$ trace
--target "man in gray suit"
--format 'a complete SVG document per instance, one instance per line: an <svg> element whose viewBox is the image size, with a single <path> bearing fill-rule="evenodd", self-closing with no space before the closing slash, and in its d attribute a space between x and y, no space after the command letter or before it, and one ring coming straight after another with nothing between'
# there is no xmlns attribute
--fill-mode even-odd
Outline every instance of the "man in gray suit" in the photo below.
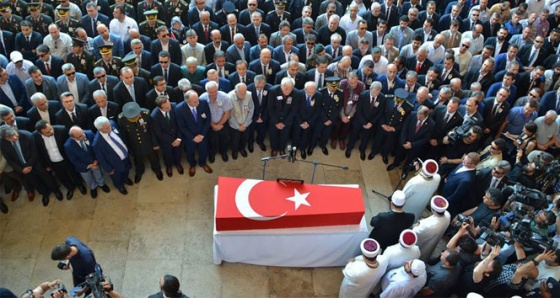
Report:
<svg viewBox="0 0 560 298"><path fill-rule="evenodd" d="M62 67L63 74L57 78L57 82L59 94L66 92L71 92L74 96L75 102L80 102L86 97L87 93L87 86L89 82L87 75L77 72L76 71L73 64L69 63L65 63Z"/></svg>
<svg viewBox="0 0 560 298"><path fill-rule="evenodd" d="M349 32L346 38L346 40L345 44L348 45L352 46L353 50L359 48L360 40L365 39L369 42L369 46L370 45L368 50L371 50L371 46L373 43L373 36L371 32L367 31L367 22L364 20L360 20L357 25L357 29Z"/></svg>
<svg viewBox="0 0 560 298"><path fill-rule="evenodd" d="M226 51L226 61L235 64L239 60L243 60L250 63L249 53L251 46L250 42L245 41L245 37L240 33L236 33L234 36L234 41L232 45L230 45Z"/></svg>
<svg viewBox="0 0 560 298"><path fill-rule="evenodd" d="M403 16L400 17L398 26L395 26L390 29L389 34L393 36L395 40L395 46L397 46L399 50L404 46L411 43L414 35L414 31L407 26L409 21L408 16Z"/></svg>
<svg viewBox="0 0 560 298"><path fill-rule="evenodd" d="M31 96L37 92L41 92L45 95L47 99L52 100L58 100L59 95L58 90L57 84L54 78L50 76L43 75L41 71L37 66L33 65L28 69L28 73L31 77L25 81L25 87L27 94L28 99L31 103Z"/></svg>

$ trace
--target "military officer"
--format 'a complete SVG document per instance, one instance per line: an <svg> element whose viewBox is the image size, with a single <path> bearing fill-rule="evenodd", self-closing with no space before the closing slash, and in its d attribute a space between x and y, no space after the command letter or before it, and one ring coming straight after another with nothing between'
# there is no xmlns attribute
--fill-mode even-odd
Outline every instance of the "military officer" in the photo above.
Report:
<svg viewBox="0 0 560 298"><path fill-rule="evenodd" d="M96 67L99 66L103 67L106 71L106 74L116 76L118 77L120 69L124 66L120 58L112 56L112 52L113 44L106 44L100 47L100 53L102 58L98 60L95 64Z"/></svg>
<svg viewBox="0 0 560 298"><path fill-rule="evenodd" d="M2 30L6 30L11 32L15 34L22 31L20 29L20 24L23 19L23 18L18 15L16 15L12 14L12 9L11 9L9 4L1 4L0 9L2 13L2 17L0 19L0 27Z"/></svg>
<svg viewBox="0 0 560 298"><path fill-rule="evenodd" d="M146 11L155 10L159 13L157 14L163 15L163 8L162 3L156 0L145 0L140 2L137 5L136 11L137 15L135 19L137 20L141 20L143 15ZM130 17L134 18L133 16Z"/></svg>
<svg viewBox="0 0 560 298"><path fill-rule="evenodd" d="M331 149L336 149L337 142L341 150L346 150L346 138L350 131L351 123L356 113L357 105L360 93L364 90L365 86L358 78L356 74L352 72L347 74L347 79L343 79L340 84L343 94L343 103L342 108L339 114L340 121L333 127L331 145Z"/></svg>
<svg viewBox="0 0 560 298"><path fill-rule="evenodd" d="M137 57L135 54L131 54L126 56L122 59L122 63L126 66L131 68L135 76L143 78L150 87L152 84L152 80L150 74L150 72L138 66L137 61Z"/></svg>
<svg viewBox="0 0 560 298"><path fill-rule="evenodd" d="M409 94L402 88L397 88L394 93L394 102L386 102L384 111L381 113L371 152L368 156L369 161L373 159L377 153L381 153L383 162L386 164L388 163L388 155L395 146L399 136L402 127L406 118L410 113L412 109L412 105L406 100Z"/></svg>
<svg viewBox="0 0 560 298"><path fill-rule="evenodd" d="M165 26L166 25L164 21L158 19L158 11L156 10L148 10L143 13L145 17L146 20L140 23L139 26L139 30L140 34L147 36L152 40L158 39L157 38L157 34L156 29L161 26Z"/></svg>
<svg viewBox="0 0 560 298"><path fill-rule="evenodd" d="M79 22L79 21L70 18L70 8L68 7L62 7L62 6L57 8L57 14L59 18L59 20L55 22L59 27L61 32L67 33L71 36L75 36L75 30L79 27L81 26Z"/></svg>
<svg viewBox="0 0 560 298"><path fill-rule="evenodd" d="M31 22L33 28L44 37L49 34L48 26L53 22L52 18L44 13L41 12L41 7L42 3L31 2L28 7L30 14L26 18L27 21Z"/></svg>
<svg viewBox="0 0 560 298"><path fill-rule="evenodd" d="M279 29L279 23L285 20L291 23L291 15L289 12L285 11L286 5L286 1L284 0L274 0L275 10L268 12L268 13L265 18L265 23L267 23L273 31L275 31Z"/></svg>
<svg viewBox="0 0 560 298"><path fill-rule="evenodd" d="M21 0L11 1L10 2L9 0L4 2L9 5L12 11L13 12L17 15L21 16L22 18L26 18L29 14L28 5L27 3Z"/></svg>
<svg viewBox="0 0 560 298"><path fill-rule="evenodd" d="M68 53L65 58L65 62L72 63L74 66L76 71L86 74L90 80L93 79L93 70L95 62L94 58L92 54L84 50L84 43L81 39L73 38L72 41L73 41L71 49L71 52Z"/></svg>
<svg viewBox="0 0 560 298"><path fill-rule="evenodd" d="M171 24L171 19L175 16L180 17L183 24L188 24L187 15L189 8L189 4L182 0L172 0L168 1L165 1L163 7L164 14L163 18L169 28Z"/></svg>
<svg viewBox="0 0 560 298"><path fill-rule="evenodd" d="M136 102L128 102L123 107L123 111L118 116L118 125L121 130L123 139L134 159L136 175L134 179L135 183L139 183L145 170L144 161L147 156L153 172L155 173L158 180L163 180L163 176L158 155L159 146L156 146L157 142L156 137L152 130L152 121L149 110L141 108Z"/></svg>
<svg viewBox="0 0 560 298"><path fill-rule="evenodd" d="M321 113L318 118L314 135L315 135L312 139L309 146L308 155L312 154L315 147L316 147L318 143L324 155L328 155L328 150L326 146L330 137L333 128L340 119L338 116L341 110L343 102L343 91L339 87L340 78L333 76L325 78L325 85L327 86L320 90L322 97Z"/></svg>

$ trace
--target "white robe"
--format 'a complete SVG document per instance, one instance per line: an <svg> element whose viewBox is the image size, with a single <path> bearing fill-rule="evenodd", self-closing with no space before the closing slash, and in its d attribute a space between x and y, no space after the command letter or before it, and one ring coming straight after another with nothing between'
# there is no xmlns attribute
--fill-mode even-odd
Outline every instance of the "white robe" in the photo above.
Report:
<svg viewBox="0 0 560 298"><path fill-rule="evenodd" d="M405 271L404 267L400 267L387 272L382 281L382 287L383 291L379 297L382 298L401 298L414 297L424 286L426 282L427 278L427 274L424 272L419 276L415 278L410 275Z"/></svg>
<svg viewBox="0 0 560 298"><path fill-rule="evenodd" d="M339 293L339 297L369 297L370 294L386 272L387 262L388 264L387 258L382 255L378 255L377 260L378 264L379 264L377 268L369 268L366 264L362 255L356 257L356 260L347 264L343 270L344 278L341 285Z"/></svg>
<svg viewBox="0 0 560 298"><path fill-rule="evenodd" d="M450 222L450 214L446 211L443 217L433 215L419 221L419 225L413 228L413 230L417 235L418 238L417 245L420 249L421 253L420 260L426 261L430 258L432 254L442 237Z"/></svg>
<svg viewBox="0 0 560 298"><path fill-rule="evenodd" d="M404 248L399 242L386 248L382 255L388 259L387 270L391 270L403 266L405 262L410 260L419 258L421 254L419 247L415 245L409 248Z"/></svg>
<svg viewBox="0 0 560 298"><path fill-rule="evenodd" d="M437 189L441 178L439 174L434 175L431 180L426 180L422 175L418 174L409 180L406 184L403 189L406 197L406 202L403 208L404 212L411 213L415 214L415 221L419 220L421 215L423 211L429 203L433 195Z"/></svg>

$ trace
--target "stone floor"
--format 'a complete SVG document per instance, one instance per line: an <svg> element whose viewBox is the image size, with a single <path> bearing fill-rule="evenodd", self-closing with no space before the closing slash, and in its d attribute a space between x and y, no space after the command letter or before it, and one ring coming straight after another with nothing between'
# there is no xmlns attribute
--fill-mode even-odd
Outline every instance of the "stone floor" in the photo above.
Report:
<svg viewBox="0 0 560 298"><path fill-rule="evenodd" d="M92 248L98 261L112 280L116 289L127 297L145 297L159 290L158 279L165 274L172 274L180 278L182 291L190 297L337 297L342 276L341 267L312 269L269 267L228 263L217 266L212 263L213 197L212 192L219 176L243 177L260 179L262 175L261 157L267 156L257 148L249 157L223 163L219 157L213 165L214 174L206 174L200 167L193 178L175 173L173 177L158 181L153 173L147 172L140 183L128 188L129 194L123 197L113 188L109 195L102 192L96 200L77 194L72 201L58 201L52 197L49 207L42 207L40 197L29 203L22 192L15 204L5 199L10 211L8 215L0 214L0 287L7 287L18 295L44 281L60 278L71 287L71 273L59 270L50 258L51 249L70 235L76 236ZM317 167L315 183L358 183L362 189L367 219L378 212L389 210L387 199L373 193L372 189L389 195L399 178L397 171L387 173L379 155L372 161L360 161L356 150L350 159L346 159L342 150L331 151L328 157L317 150L308 160L349 166L348 171L322 166ZM282 159L268 163L266 178L289 177L311 181L312 165L305 163L291 164Z"/></svg>

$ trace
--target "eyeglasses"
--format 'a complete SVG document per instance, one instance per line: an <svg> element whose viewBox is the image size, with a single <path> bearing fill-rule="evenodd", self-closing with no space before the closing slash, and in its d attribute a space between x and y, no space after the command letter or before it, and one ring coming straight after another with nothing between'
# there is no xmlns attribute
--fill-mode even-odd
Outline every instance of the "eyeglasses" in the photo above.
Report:
<svg viewBox="0 0 560 298"><path fill-rule="evenodd" d="M65 75L69 77L76 74L75 70L74 72L72 72Z"/></svg>
<svg viewBox="0 0 560 298"><path fill-rule="evenodd" d="M493 172L494 172L499 175L501 175L505 173L500 171L496 168L493 168Z"/></svg>
<svg viewBox="0 0 560 298"><path fill-rule="evenodd" d="M96 79L100 79L106 77L106 74L102 74L104 75L97 76Z"/></svg>
<svg viewBox="0 0 560 298"><path fill-rule="evenodd" d="M170 62L168 61L159 61L160 64L167 64Z"/></svg>
<svg viewBox="0 0 560 298"><path fill-rule="evenodd" d="M468 49L470 46L463 44L462 45L462 46Z"/></svg>

